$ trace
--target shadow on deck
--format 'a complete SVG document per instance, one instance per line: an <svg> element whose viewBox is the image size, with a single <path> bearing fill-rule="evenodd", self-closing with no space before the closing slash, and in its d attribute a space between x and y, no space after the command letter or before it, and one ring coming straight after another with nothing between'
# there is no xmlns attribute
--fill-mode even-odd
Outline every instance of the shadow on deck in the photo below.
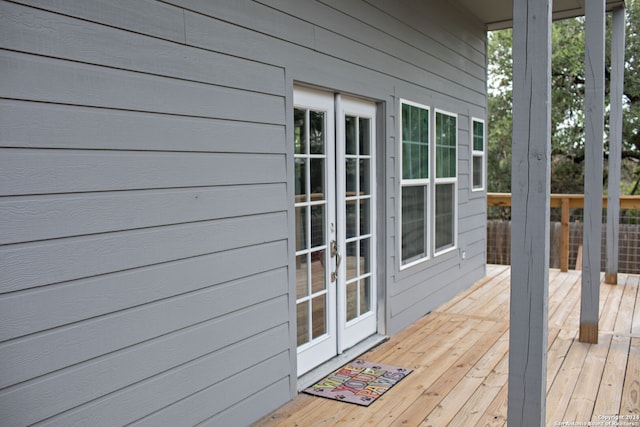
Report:
<svg viewBox="0 0 640 427"><path fill-rule="evenodd" d="M488 266L487 275L468 290L395 335L387 342L363 355L363 359L388 364L413 368L414 372L371 406L366 408L305 395L301 395L258 422L256 426L400 426L506 426L507 402L510 267L506 266ZM582 344L578 340L580 301L580 272L551 270L549 293L549 341L547 380L547 425L608 425L640 426L640 276L620 274L618 286L601 284L599 344Z"/></svg>

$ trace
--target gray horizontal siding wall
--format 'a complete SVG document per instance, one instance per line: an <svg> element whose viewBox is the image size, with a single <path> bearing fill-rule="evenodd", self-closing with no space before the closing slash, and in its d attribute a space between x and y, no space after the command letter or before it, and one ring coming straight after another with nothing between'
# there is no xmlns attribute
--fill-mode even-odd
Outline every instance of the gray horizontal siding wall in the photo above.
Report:
<svg viewBox="0 0 640 427"><path fill-rule="evenodd" d="M154 1L20 0L0 3L0 425L46 425L246 425L290 399L295 391L295 354L293 302L292 146L288 130L294 80L378 100L386 129L379 145L379 167L381 283L386 289L385 331L394 333L470 284L484 272L484 194L470 192L470 117L485 117L485 41L482 26L442 2L413 1L185 0ZM400 272L397 257L398 174L397 109L401 97L459 114L459 247L467 252L465 261L457 251Z"/></svg>

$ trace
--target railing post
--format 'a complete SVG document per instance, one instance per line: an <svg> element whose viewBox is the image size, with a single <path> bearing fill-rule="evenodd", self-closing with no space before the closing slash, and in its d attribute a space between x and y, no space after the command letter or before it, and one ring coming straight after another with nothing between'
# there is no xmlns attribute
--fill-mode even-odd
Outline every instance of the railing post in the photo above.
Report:
<svg viewBox="0 0 640 427"><path fill-rule="evenodd" d="M562 272L567 272L569 265L569 252L570 248L569 244L570 234L570 203L569 198L563 197L561 200L561 232L560 267Z"/></svg>

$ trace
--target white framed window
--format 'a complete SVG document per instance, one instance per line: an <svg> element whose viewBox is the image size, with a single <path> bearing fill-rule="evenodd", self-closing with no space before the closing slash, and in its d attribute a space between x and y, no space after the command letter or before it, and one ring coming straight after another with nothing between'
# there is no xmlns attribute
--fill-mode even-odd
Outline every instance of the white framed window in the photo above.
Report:
<svg viewBox="0 0 640 427"><path fill-rule="evenodd" d="M473 118L472 123L472 191L483 191L485 188L485 172L486 158L485 154L486 150L485 141L485 123L483 119Z"/></svg>
<svg viewBox="0 0 640 427"><path fill-rule="evenodd" d="M435 109L413 102L400 99L400 156L401 160L399 242L400 240L400 269L407 268L430 258L431 254L435 256L451 251L457 247L457 213L458 157L457 114Z"/></svg>
<svg viewBox="0 0 640 427"><path fill-rule="evenodd" d="M436 109L435 114L435 169L434 236L434 254L437 255L455 249L457 245L457 141L457 114Z"/></svg>
<svg viewBox="0 0 640 427"><path fill-rule="evenodd" d="M401 267L407 267L429 258L430 190L430 108L426 106L401 99L400 107L401 124L400 128L401 154L400 206L400 251Z"/></svg>

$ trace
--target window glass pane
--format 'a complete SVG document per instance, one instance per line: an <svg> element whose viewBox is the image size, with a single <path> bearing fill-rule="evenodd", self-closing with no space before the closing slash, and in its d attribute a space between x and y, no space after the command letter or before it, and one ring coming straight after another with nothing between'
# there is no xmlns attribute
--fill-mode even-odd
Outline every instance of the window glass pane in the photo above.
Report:
<svg viewBox="0 0 640 427"><path fill-rule="evenodd" d="M359 250L360 248L359 259L359 275L363 275L368 273L371 271L370 266L370 245L371 239L367 238L361 240Z"/></svg>
<svg viewBox="0 0 640 427"><path fill-rule="evenodd" d="M484 175L483 166L483 156L477 156L473 155L473 188L478 189L483 187L483 173Z"/></svg>
<svg viewBox="0 0 640 427"><path fill-rule="evenodd" d="M457 162L456 145L456 117L438 112L436 115L436 178L456 177Z"/></svg>
<svg viewBox="0 0 640 427"><path fill-rule="evenodd" d="M314 339L326 333L326 294L324 294L318 297L317 297L312 300L312 338Z"/></svg>
<svg viewBox="0 0 640 427"><path fill-rule="evenodd" d="M473 121L473 151L484 151L484 123L479 121Z"/></svg>
<svg viewBox="0 0 640 427"><path fill-rule="evenodd" d="M420 109L421 113L420 112L421 128L421 136L418 140L422 142L428 144L429 140L429 110L425 109Z"/></svg>
<svg viewBox="0 0 640 427"><path fill-rule="evenodd" d="M369 234L371 229L370 218L370 199L361 199L359 205L360 203L360 235L364 235Z"/></svg>
<svg viewBox="0 0 640 427"><path fill-rule="evenodd" d="M429 113L428 109L402 104L402 121L403 125L402 144L403 168L402 175L403 179L427 179L429 176L428 169Z"/></svg>
<svg viewBox="0 0 640 427"><path fill-rule="evenodd" d="M325 112L310 111L309 117L310 125L309 133L310 141L310 154L324 154L325 134Z"/></svg>
<svg viewBox="0 0 640 427"><path fill-rule="evenodd" d="M312 247L324 246L325 242L325 234L324 230L325 216L324 209L325 211L325 205L316 205L311 207L311 243Z"/></svg>
<svg viewBox="0 0 640 427"><path fill-rule="evenodd" d="M351 242L347 243L346 250L346 256L347 260L346 269L346 279L351 280L357 276L357 241L355 242Z"/></svg>
<svg viewBox="0 0 640 427"><path fill-rule="evenodd" d="M364 118L359 118L359 155L370 155L370 119Z"/></svg>
<svg viewBox="0 0 640 427"><path fill-rule="evenodd" d="M359 163L360 187L359 192L360 190L360 195L369 195L371 191L370 186L370 165L371 161L368 159L360 159Z"/></svg>
<svg viewBox="0 0 640 427"><path fill-rule="evenodd" d="M411 128L411 140L416 141L421 141L421 123L422 125L421 119L420 108L415 106L410 107L411 120L410 124Z"/></svg>
<svg viewBox="0 0 640 427"><path fill-rule="evenodd" d="M435 220L435 246L436 250L441 250L454 245L454 240L455 226L454 222L455 210L455 197L454 192L455 188L455 184L437 184L435 189L436 193Z"/></svg>
<svg viewBox="0 0 640 427"><path fill-rule="evenodd" d="M358 281L352 283L346 284L346 307L347 311L346 315L347 321L355 319L358 315L357 299L358 297Z"/></svg>
<svg viewBox="0 0 640 427"><path fill-rule="evenodd" d="M356 236L358 231L357 226L357 209L356 200L350 200L346 202L346 238L351 238Z"/></svg>
<svg viewBox="0 0 640 427"><path fill-rule="evenodd" d="M305 301L297 304L297 346L300 346L308 342L309 342L309 301Z"/></svg>
<svg viewBox="0 0 640 427"><path fill-rule="evenodd" d="M321 158L311 158L310 161L310 181L311 201L325 200L325 178L324 174L325 170L325 160Z"/></svg>
<svg viewBox="0 0 640 427"><path fill-rule="evenodd" d="M357 191L357 182L358 178L357 165L357 159L346 159L346 188L347 196L352 196L356 195Z"/></svg>
<svg viewBox="0 0 640 427"><path fill-rule="evenodd" d="M306 214L307 210L306 206L295 207L296 215L296 250L298 251L303 250L308 248L308 238L307 232L308 228L307 223L308 225Z"/></svg>
<svg viewBox="0 0 640 427"><path fill-rule="evenodd" d="M426 256L426 246L425 242L426 236L426 231L425 227L426 221L426 200L427 187L422 186L402 187L402 260L405 262L421 258Z"/></svg>
<svg viewBox="0 0 640 427"><path fill-rule="evenodd" d="M410 112L411 106L403 103L402 106L402 139L407 141L412 140L411 130L410 123Z"/></svg>
<svg viewBox="0 0 640 427"><path fill-rule="evenodd" d="M309 295L308 286L308 254L304 254L296 257L296 295L298 299L305 297Z"/></svg>
<svg viewBox="0 0 640 427"><path fill-rule="evenodd" d="M371 311L371 291L370 276L360 282L360 314L366 313Z"/></svg>
<svg viewBox="0 0 640 427"><path fill-rule="evenodd" d="M307 162L306 159L296 158L295 161L295 195L304 195L306 192L306 166ZM302 202L306 200L299 200L296 198L296 202Z"/></svg>
<svg viewBox="0 0 640 427"><path fill-rule="evenodd" d="M349 116L345 116L345 153L354 155L358 153L356 151L357 149L357 121L356 117Z"/></svg>
<svg viewBox="0 0 640 427"><path fill-rule="evenodd" d="M312 289L312 293L316 293L322 291L326 288L326 274L325 267L326 263L324 258L325 256L325 251L323 250L311 252L311 273Z"/></svg>
<svg viewBox="0 0 640 427"><path fill-rule="evenodd" d="M307 137L305 128L306 116L306 110L296 108L294 111L294 138L295 154L306 154L307 141Z"/></svg>

